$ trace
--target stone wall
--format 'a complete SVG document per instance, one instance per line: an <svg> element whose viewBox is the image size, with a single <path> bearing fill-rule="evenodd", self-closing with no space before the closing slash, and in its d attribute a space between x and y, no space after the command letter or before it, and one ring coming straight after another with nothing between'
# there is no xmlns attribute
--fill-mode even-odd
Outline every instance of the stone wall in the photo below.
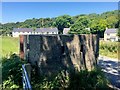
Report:
<svg viewBox="0 0 120 90"><path fill-rule="evenodd" d="M37 66L38 68L39 73L45 74L47 75L51 75L52 73L56 73L62 70L77 70L79 71L85 69L91 70L96 66L97 58L99 54L99 37L98 39L97 35L91 35L87 34L89 35L34 35L24 36L24 58L28 60L31 64Z"/></svg>

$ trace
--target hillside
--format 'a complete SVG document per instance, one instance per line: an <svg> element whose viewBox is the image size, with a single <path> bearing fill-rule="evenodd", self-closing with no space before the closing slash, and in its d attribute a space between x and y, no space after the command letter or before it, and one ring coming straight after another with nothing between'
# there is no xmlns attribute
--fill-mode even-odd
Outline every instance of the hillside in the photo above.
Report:
<svg viewBox="0 0 120 90"><path fill-rule="evenodd" d="M14 27L15 28L34 28L49 27L57 27L59 30L64 28L67 27L65 28L71 27L77 22L79 18L84 17L86 17L89 22L87 25L85 20L84 20L83 24L85 23L84 27L87 27L85 28L89 27L91 28L91 32L94 33L96 33L95 29L96 30L102 30L101 34L102 32L102 35L106 27L111 28L118 28L118 10L113 10L115 11L111 11L105 12L101 14L91 13L93 14L84 14L73 16L65 15L57 17L51 18L41 18L35 19L37 18L29 19L25 20L24 22L8 23L4 24L0 24L1 28L0 26L0 30L1 34L6 35L8 33L10 34Z"/></svg>

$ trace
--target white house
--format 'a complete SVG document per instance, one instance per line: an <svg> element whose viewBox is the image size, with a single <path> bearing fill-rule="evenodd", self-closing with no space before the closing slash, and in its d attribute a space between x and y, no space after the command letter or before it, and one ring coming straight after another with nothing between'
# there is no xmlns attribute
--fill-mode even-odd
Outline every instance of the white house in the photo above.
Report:
<svg viewBox="0 0 120 90"><path fill-rule="evenodd" d="M70 28L64 28L63 30L63 34L68 34L68 33L70 30ZM89 31L90 31L90 28L84 28Z"/></svg>
<svg viewBox="0 0 120 90"><path fill-rule="evenodd" d="M35 34L58 34L58 29L56 28L38 28L35 30Z"/></svg>
<svg viewBox="0 0 120 90"><path fill-rule="evenodd" d="M58 34L58 29L56 28L38 28L35 30L34 30L31 28L14 28L12 32L12 36L15 37L19 37L19 35L30 35L35 34L33 35L44 34Z"/></svg>
<svg viewBox="0 0 120 90"><path fill-rule="evenodd" d="M12 36L15 37L19 37L19 35L27 35L32 34L33 30L32 28L14 28L12 32Z"/></svg>
<svg viewBox="0 0 120 90"><path fill-rule="evenodd" d="M70 30L70 28L64 28L63 30L63 34L68 34L68 33Z"/></svg>
<svg viewBox="0 0 120 90"><path fill-rule="evenodd" d="M118 29L117 28L113 28L109 29L106 28L106 31L104 33L104 41L118 41L118 38L117 33Z"/></svg>

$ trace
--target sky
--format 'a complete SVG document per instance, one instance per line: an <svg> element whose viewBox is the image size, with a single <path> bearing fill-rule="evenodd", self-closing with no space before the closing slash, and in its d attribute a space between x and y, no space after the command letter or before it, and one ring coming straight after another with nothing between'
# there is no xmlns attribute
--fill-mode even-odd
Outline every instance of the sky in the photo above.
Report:
<svg viewBox="0 0 120 90"><path fill-rule="evenodd" d="M99 14L107 11L118 10L118 3L116 2L2 2L2 22L0 23L16 22L20 21L18 22L25 21L27 19L38 18L42 18L51 17L49 18L60 16L66 14L73 16L81 14L86 14L95 13Z"/></svg>

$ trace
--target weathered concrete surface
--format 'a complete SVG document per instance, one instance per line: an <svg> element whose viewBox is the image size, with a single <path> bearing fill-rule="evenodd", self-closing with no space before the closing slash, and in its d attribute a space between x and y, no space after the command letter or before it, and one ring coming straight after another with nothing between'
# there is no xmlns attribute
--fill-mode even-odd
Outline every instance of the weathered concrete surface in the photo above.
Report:
<svg viewBox="0 0 120 90"><path fill-rule="evenodd" d="M97 61L96 61L99 54L99 38L95 35L28 35L30 36L25 36L26 39L23 41L25 41L24 45L25 55L24 55L27 60L33 65L39 66L38 67L38 69L40 73L47 74L51 75L53 73L60 72L58 71L65 70L76 70L80 71L81 69L85 69L92 70L96 65Z"/></svg>

